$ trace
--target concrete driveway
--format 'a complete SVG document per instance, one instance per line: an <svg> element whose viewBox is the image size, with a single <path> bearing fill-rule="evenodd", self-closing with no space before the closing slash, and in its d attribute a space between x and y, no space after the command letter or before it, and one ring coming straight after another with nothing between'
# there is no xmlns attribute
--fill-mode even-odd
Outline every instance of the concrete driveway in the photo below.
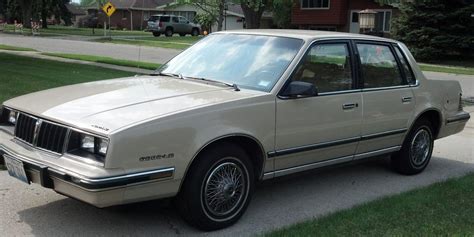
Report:
<svg viewBox="0 0 474 237"><path fill-rule="evenodd" d="M395 194L431 184L448 178L460 176L474 171L474 120L471 120L465 130L461 133L436 141L432 161L423 174L412 176L404 176L392 172L389 167L389 159L382 157L349 166L336 167L318 171L314 171L282 178L260 184L254 197L246 213L236 225L226 229L209 233L204 233L190 227L182 221L169 201L156 201L102 209L96 208L57 194L50 190L46 190L36 185L28 186L12 178L4 171L0 171L0 233L5 236L29 235L46 236L91 235L118 236L153 235L168 236L181 235L222 236L250 236L330 213L382 197ZM472 106L470 112L474 111Z"/></svg>

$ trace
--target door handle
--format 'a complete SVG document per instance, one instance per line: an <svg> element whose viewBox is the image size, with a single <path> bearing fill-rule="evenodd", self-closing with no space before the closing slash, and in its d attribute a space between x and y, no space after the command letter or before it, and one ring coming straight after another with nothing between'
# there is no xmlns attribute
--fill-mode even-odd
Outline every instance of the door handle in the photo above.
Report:
<svg viewBox="0 0 474 237"><path fill-rule="evenodd" d="M356 107L358 107L358 103L346 103L342 105L343 110L347 110L352 109Z"/></svg>
<svg viewBox="0 0 474 237"><path fill-rule="evenodd" d="M404 103L411 102L412 98L413 97L402 97L402 103Z"/></svg>

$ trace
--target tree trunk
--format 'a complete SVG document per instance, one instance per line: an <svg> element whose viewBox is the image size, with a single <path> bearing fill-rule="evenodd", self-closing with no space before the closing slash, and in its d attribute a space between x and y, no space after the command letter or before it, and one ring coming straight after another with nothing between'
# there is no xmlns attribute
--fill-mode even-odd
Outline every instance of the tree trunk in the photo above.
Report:
<svg viewBox="0 0 474 237"><path fill-rule="evenodd" d="M21 9L22 15L22 21L23 27L27 28L31 28L32 9L32 2L34 1L28 0L18 0L18 3Z"/></svg>
<svg viewBox="0 0 474 237"><path fill-rule="evenodd" d="M260 23L264 8L263 6L261 7L256 11L251 7L249 7L246 3L242 2L241 5L245 18L245 25L247 29L256 29L260 28Z"/></svg>
<svg viewBox="0 0 474 237"><path fill-rule="evenodd" d="M217 31L222 31L224 18L224 8L225 0L220 0L219 3L219 14L217 23L218 23L217 27Z"/></svg>
<svg viewBox="0 0 474 237"><path fill-rule="evenodd" d="M42 28L44 28L44 29L48 27L47 25L48 11L48 7L49 7L46 2L46 0L42 0L41 11Z"/></svg>

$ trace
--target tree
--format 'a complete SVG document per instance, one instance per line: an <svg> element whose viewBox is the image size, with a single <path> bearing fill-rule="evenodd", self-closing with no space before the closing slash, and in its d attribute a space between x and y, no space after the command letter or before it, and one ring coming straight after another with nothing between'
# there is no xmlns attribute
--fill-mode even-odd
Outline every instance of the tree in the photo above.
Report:
<svg viewBox="0 0 474 237"><path fill-rule="evenodd" d="M265 9L269 6L270 6L271 0L240 0L241 2L241 6L245 17L246 27L246 28L251 29L256 29L260 28L260 24L261 18Z"/></svg>
<svg viewBox="0 0 474 237"><path fill-rule="evenodd" d="M211 28L214 23L215 23L215 19L210 15L206 13L198 13L195 17L196 22L203 26L203 30L209 31L207 32L210 33Z"/></svg>
<svg viewBox="0 0 474 237"><path fill-rule="evenodd" d="M178 0L177 2L180 4L191 4L195 6L200 9L203 13L200 14L202 15L206 15L206 20L212 20L212 22L211 26L215 23L217 22L217 30L221 32L223 24L224 18L224 14L225 0Z"/></svg>
<svg viewBox="0 0 474 237"><path fill-rule="evenodd" d="M23 26L27 28L31 28L31 20L37 20L42 19L44 29L48 26L46 21L49 16L54 15L64 20L66 25L71 24L71 14L68 10L66 6L71 0L8 0L7 5L7 14L6 14L8 18L20 19Z"/></svg>
<svg viewBox="0 0 474 237"><path fill-rule="evenodd" d="M395 38L407 44L416 59L432 61L446 57L461 56L468 57L474 55L474 22L470 15L474 12L474 3L467 1L433 0L431 1L417 1L405 2L401 5L399 17L393 23L393 32Z"/></svg>
<svg viewBox="0 0 474 237"><path fill-rule="evenodd" d="M294 4L293 0L273 0L272 8L273 12L273 20L277 27L282 28L289 28L291 24L291 16L292 8Z"/></svg>

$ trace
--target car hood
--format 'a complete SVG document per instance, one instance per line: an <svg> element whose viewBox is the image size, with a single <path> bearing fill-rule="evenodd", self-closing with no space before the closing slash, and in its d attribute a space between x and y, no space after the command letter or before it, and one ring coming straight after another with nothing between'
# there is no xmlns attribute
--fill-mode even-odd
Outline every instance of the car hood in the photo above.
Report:
<svg viewBox="0 0 474 237"><path fill-rule="evenodd" d="M6 101L5 106L49 120L83 129L87 131L103 134L109 134L118 129L138 123L142 121L196 108L254 96L257 92L249 90L236 91L232 88L218 84L208 84L191 80L177 79L168 77L146 76L101 81L68 86L42 91L22 96Z"/></svg>

